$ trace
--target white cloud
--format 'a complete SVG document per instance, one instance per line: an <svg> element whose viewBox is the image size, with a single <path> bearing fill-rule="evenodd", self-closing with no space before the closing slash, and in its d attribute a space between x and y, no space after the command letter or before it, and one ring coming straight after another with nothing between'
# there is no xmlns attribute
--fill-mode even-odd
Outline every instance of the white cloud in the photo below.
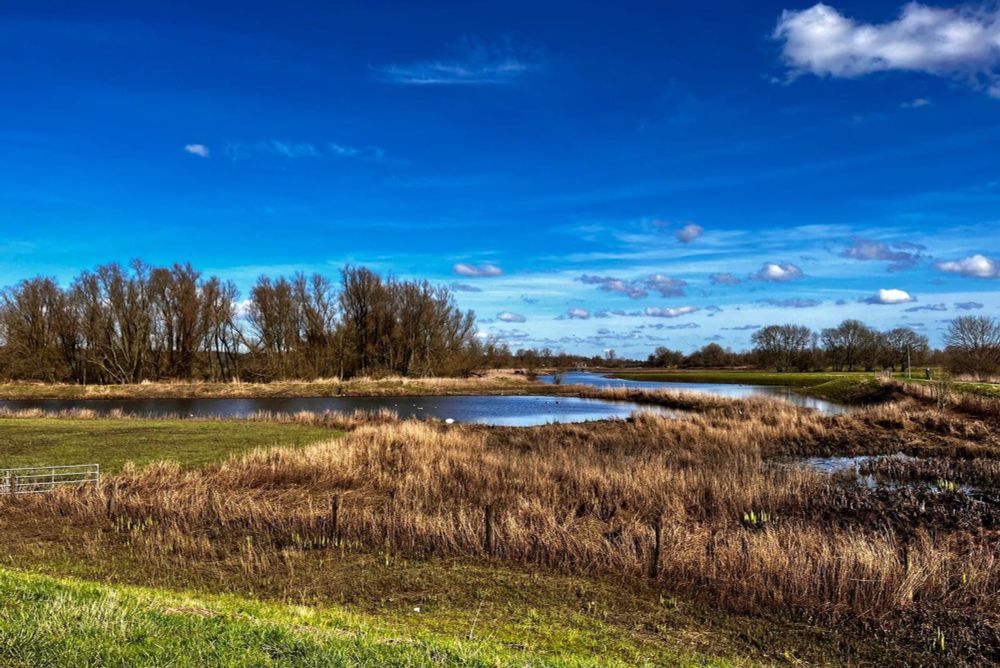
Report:
<svg viewBox="0 0 1000 668"><path fill-rule="evenodd" d="M525 316L507 311L505 311L500 313L496 316L498 320L505 322L514 323L523 323L527 320Z"/></svg>
<svg viewBox="0 0 1000 668"><path fill-rule="evenodd" d="M682 243L691 243L702 235L704 231L702 227L693 223L688 223L675 232L675 237Z"/></svg>
<svg viewBox="0 0 1000 668"><path fill-rule="evenodd" d="M184 147L184 151L190 154L205 158L210 157L210 150L205 144L186 144Z"/></svg>
<svg viewBox="0 0 1000 668"><path fill-rule="evenodd" d="M490 45L467 40L462 45L454 59L421 61L407 64L392 64L373 68L382 80L389 83L409 85L490 85L509 83L538 67L536 63L517 53L509 43Z"/></svg>
<svg viewBox="0 0 1000 668"><path fill-rule="evenodd" d="M873 304L883 304L888 305L906 303L916 301L908 292L898 289L879 289L876 294L862 300L866 303Z"/></svg>
<svg viewBox="0 0 1000 668"><path fill-rule="evenodd" d="M644 283L647 288L658 293L663 297L678 296L684 295L684 289L687 284L685 280L677 279L661 274L652 274L645 279Z"/></svg>
<svg viewBox="0 0 1000 668"><path fill-rule="evenodd" d="M934 103L930 99L926 98L915 98L913 100L901 103L901 108L914 109L921 108L923 107L930 106Z"/></svg>
<svg viewBox="0 0 1000 668"><path fill-rule="evenodd" d="M835 8L819 3L805 10L785 10L778 21L772 37L783 42L783 57L793 76L808 72L818 76L852 78L876 72L909 71L964 78L986 85L992 95L1000 94L993 71L1000 62L1000 10L970 7L938 8L912 2L904 5L898 19L880 24L858 22L841 14Z"/></svg>
<svg viewBox="0 0 1000 668"><path fill-rule="evenodd" d="M453 272L458 275L470 277L493 277L502 275L502 270L498 267L490 263L484 263L479 265L475 265L466 263L458 263L453 266Z"/></svg>
<svg viewBox="0 0 1000 668"><path fill-rule="evenodd" d="M938 262L936 266L939 270L947 272L956 273L966 277L983 278L1000 278L1000 262L980 254L975 254L973 256L953 261L946 261Z"/></svg>
<svg viewBox="0 0 1000 668"><path fill-rule="evenodd" d="M687 306L674 308L668 307L648 307L644 309L643 314L648 316L657 317L673 318L698 311L698 307Z"/></svg>
<svg viewBox="0 0 1000 668"><path fill-rule="evenodd" d="M590 318L590 313L588 310L581 308L571 308L567 310L566 316L570 319L586 319Z"/></svg>
<svg viewBox="0 0 1000 668"><path fill-rule="evenodd" d="M773 282L784 282L789 281L803 277L804 275L800 268L793 264L789 263L781 264L783 263L766 262L757 273L751 274L750 279L755 280Z"/></svg>

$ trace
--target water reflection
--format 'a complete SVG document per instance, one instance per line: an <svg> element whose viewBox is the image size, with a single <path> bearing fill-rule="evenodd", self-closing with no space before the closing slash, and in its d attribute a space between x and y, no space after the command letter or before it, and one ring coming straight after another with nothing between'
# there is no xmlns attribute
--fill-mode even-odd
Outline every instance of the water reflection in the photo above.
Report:
<svg viewBox="0 0 1000 668"><path fill-rule="evenodd" d="M565 385L578 384L601 388L622 388L661 390L667 389L684 392L697 392L732 398L745 398L758 396L769 397L776 397L798 406L818 410L830 416L848 411L847 407L831 402L799 394L788 387L740 384L629 380L614 378L603 374L591 372L574 371L561 374L561 383ZM555 379L552 375L541 375L538 380L548 383L553 383Z"/></svg>

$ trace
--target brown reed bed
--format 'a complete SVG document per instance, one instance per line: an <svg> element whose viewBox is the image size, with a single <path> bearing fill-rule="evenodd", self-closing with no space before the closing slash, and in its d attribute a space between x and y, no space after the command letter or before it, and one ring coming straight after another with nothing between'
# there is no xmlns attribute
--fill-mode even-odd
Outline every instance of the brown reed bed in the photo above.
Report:
<svg viewBox="0 0 1000 668"><path fill-rule="evenodd" d="M453 394L495 394L525 391L529 388L544 392L553 387L531 381L522 375L494 372L478 377L461 378L439 377L415 378L390 376L377 378L361 377L346 379L285 380L269 382L149 381L133 384L101 385L87 385L48 383L10 382L0 383L0 399L7 400L29 399L156 399L179 398L246 398L364 396L446 395Z"/></svg>
<svg viewBox="0 0 1000 668"><path fill-rule="evenodd" d="M79 527L92 559L109 550L128 553L156 570L212 569L214 564L239 564L239 578L258 579L299 553L321 550L361 551L394 559L453 558L607 578L644 579L736 612L777 616L830 626L935 657L935 639L945 634L947 661L970 663L1000 659L1000 546L994 507L962 506L955 496L913 497L912 490L871 490L800 467L770 465L773 458L835 450L859 454L905 451L942 456L989 455L996 460L1000 445L987 423L906 401L830 418L776 401L706 399L703 411L680 420L639 413L632 420L529 428L492 428L385 419L379 424L358 422L344 438L303 448L260 450L197 471L166 464L128 470L96 487L0 502L0 515L7 532L59 522Z"/></svg>

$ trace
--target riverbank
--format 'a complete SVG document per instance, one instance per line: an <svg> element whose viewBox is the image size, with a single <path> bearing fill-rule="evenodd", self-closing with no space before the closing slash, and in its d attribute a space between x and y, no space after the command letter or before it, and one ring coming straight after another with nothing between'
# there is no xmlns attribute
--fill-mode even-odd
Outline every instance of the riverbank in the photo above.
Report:
<svg viewBox="0 0 1000 668"><path fill-rule="evenodd" d="M279 381L264 383L234 382L219 383L207 382L149 382L121 385L91 385L36 383L0 383L0 400L49 399L184 399L211 398L301 398L351 396L439 396L481 394L485 395L518 393L547 394L559 393L559 388L529 380L523 375L508 373L492 373L482 377L460 378L360 378L348 380L322 379L311 381Z"/></svg>

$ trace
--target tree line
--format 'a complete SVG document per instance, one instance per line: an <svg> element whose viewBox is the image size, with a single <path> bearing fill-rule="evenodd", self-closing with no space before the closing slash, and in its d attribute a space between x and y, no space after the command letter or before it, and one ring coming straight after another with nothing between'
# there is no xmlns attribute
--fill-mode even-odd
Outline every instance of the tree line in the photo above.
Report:
<svg viewBox="0 0 1000 668"><path fill-rule="evenodd" d="M268 380L375 375L462 375L483 363L491 348L478 340L473 312L459 310L449 289L422 281L407 281L381 276L364 267L343 267L337 284L322 275L258 278L244 301L233 282L202 274L187 263L158 268L135 260L126 266L110 263L82 273L64 288L49 276L24 280L0 293L0 376L12 379L90 383L134 383L163 380Z"/></svg>
<svg viewBox="0 0 1000 668"><path fill-rule="evenodd" d="M941 365L954 372L984 377L1000 373L1000 320L983 316L962 316L951 320L945 339L946 347L942 350L932 349L927 338L907 326L879 331L858 320L847 319L835 327L814 331L803 325L790 324L765 326L755 331L751 336L752 349L744 352L734 352L712 342L689 355L664 347L659 348L645 361L648 366L688 368L753 367L784 371L820 371L830 369L841 371L903 370L908 366Z"/></svg>
<svg viewBox="0 0 1000 668"><path fill-rule="evenodd" d="M694 368L757 367L781 371L902 369L906 366L943 365L956 372L984 376L1000 373L1000 321L985 316L961 316L951 321L944 351L931 350L926 337L905 326L880 332L857 320L846 320L836 327L815 331L801 324L770 325L754 331L750 351L734 352L712 342L687 355L661 346L644 362L620 358L608 350L604 356L584 357L544 348L512 351L498 342L478 337L473 312L459 310L448 287L381 276L365 267L343 267L337 282L318 274L258 278L244 300L234 282L204 275L187 263L158 268L137 260L125 265L111 263L81 273L65 288L49 277L30 278L0 292L0 379L104 384L167 380L266 381L285 379L347 378L362 375L467 375L480 368L521 368L531 372L543 368L639 365Z"/></svg>

